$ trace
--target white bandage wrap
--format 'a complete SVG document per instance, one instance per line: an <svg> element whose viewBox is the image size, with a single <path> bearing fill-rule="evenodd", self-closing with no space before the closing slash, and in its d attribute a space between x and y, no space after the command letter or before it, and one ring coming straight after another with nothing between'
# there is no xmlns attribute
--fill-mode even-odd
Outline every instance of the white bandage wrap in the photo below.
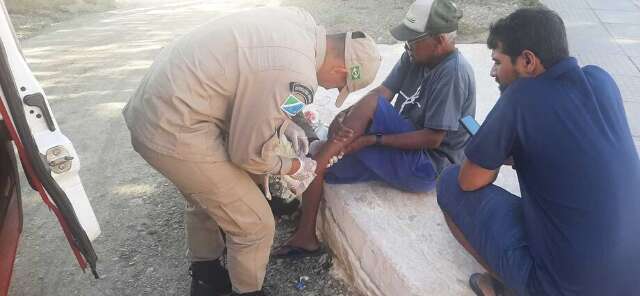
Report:
<svg viewBox="0 0 640 296"><path fill-rule="evenodd" d="M300 163L300 167L299 168L295 173L291 175L291 178L301 181L304 180L311 178L312 179L316 176L315 172L317 164L316 161L310 158L302 156L301 155L298 159Z"/></svg>

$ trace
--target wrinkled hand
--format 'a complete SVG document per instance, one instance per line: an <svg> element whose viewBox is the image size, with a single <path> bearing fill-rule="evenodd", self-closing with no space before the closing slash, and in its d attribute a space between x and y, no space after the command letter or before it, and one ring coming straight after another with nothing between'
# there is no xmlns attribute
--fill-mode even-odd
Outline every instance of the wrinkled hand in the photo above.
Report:
<svg viewBox="0 0 640 296"><path fill-rule="evenodd" d="M375 144L375 135L363 135L352 142L344 149L343 153L346 155L356 152L368 146Z"/></svg>
<svg viewBox="0 0 640 296"><path fill-rule="evenodd" d="M330 159L327 165L327 168L329 168L336 164L344 155L344 154L342 151L341 153L331 158Z"/></svg>
<svg viewBox="0 0 640 296"><path fill-rule="evenodd" d="M351 140L352 140L355 135L355 131L343 125L341 121L336 121L332 122L332 126L329 128L333 128L333 131L330 131L331 138L331 142L332 141L340 143L347 143Z"/></svg>
<svg viewBox="0 0 640 296"><path fill-rule="evenodd" d="M296 124L292 123L289 124L284 132L285 137L291 142L292 146L295 151L297 155L307 155L309 151L309 143L305 133L303 129Z"/></svg>

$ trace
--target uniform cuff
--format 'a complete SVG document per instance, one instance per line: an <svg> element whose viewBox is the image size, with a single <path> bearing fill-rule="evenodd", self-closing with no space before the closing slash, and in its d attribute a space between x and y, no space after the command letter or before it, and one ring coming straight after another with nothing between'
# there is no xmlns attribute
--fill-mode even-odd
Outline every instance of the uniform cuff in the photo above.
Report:
<svg viewBox="0 0 640 296"><path fill-rule="evenodd" d="M290 171L292 167L293 161L293 159L292 158L288 158L280 157L281 160L280 175L287 175Z"/></svg>

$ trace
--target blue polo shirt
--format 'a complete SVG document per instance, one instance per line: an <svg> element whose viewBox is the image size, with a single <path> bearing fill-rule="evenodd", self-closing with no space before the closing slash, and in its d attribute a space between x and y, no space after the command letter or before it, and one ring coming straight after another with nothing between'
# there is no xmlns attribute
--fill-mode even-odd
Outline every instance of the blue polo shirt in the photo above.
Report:
<svg viewBox="0 0 640 296"><path fill-rule="evenodd" d="M534 263L532 275L545 295L640 295L640 163L632 138L618 87L609 74L599 67L591 66L580 68L574 58L566 58L535 78L518 79L507 88L465 150L468 159L484 168L492 170L498 169L506 158L513 156L521 188L526 238Z"/></svg>

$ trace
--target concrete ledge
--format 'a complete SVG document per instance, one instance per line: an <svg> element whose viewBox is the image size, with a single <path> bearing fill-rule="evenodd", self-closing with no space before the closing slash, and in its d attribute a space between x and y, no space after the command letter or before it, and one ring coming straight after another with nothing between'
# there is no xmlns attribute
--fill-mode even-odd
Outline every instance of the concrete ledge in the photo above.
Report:
<svg viewBox="0 0 640 296"><path fill-rule="evenodd" d="M325 202L321 214L321 232L325 243L332 249L345 271L347 277L364 295L474 295L467 287L467 281L471 272L483 270L458 244L450 234L435 198L435 193L417 194L401 192L379 183L363 183L348 185L325 185Z"/></svg>

